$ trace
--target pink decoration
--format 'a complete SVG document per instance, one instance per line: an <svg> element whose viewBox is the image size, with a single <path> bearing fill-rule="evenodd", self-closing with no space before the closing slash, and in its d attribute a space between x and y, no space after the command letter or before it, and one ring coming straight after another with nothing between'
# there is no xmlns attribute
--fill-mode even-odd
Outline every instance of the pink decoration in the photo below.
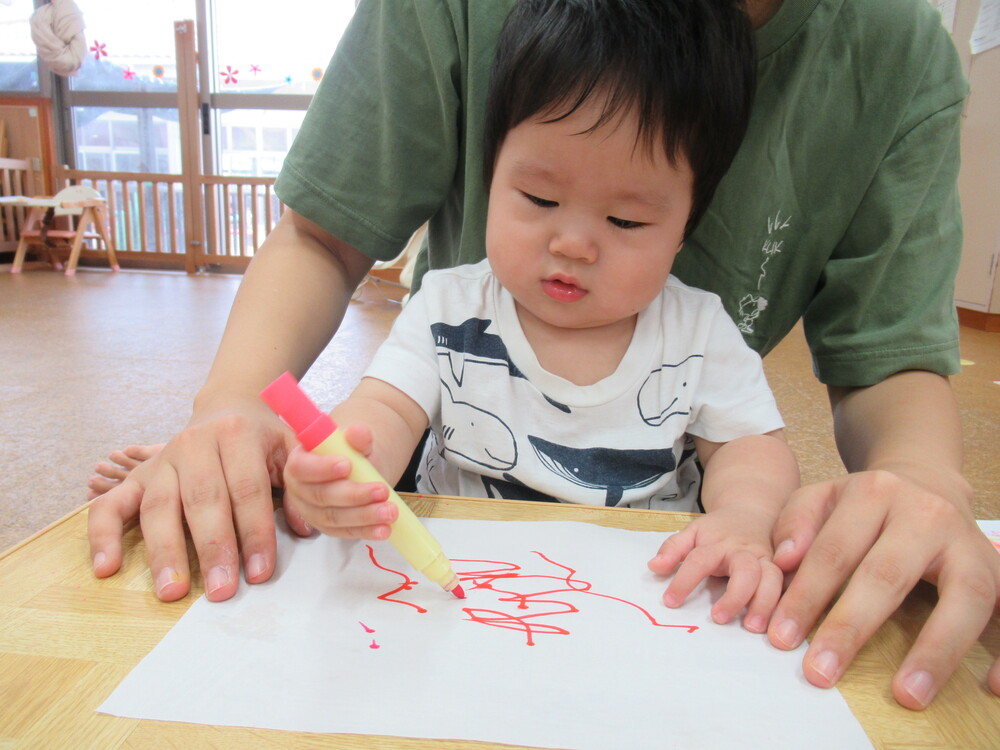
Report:
<svg viewBox="0 0 1000 750"><path fill-rule="evenodd" d="M89 48L94 54L95 60L100 61L101 57L107 57L106 46L104 43L100 43L95 38L93 45Z"/></svg>
<svg viewBox="0 0 1000 750"><path fill-rule="evenodd" d="M227 84L234 84L238 82L236 76L239 72L239 70L235 70L230 66L226 66L226 70L220 73L224 78L224 82Z"/></svg>

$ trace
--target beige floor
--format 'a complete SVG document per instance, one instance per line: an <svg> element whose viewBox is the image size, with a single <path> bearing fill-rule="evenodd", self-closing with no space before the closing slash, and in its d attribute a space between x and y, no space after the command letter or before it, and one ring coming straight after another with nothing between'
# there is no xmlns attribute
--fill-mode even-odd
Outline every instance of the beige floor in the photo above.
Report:
<svg viewBox="0 0 1000 750"><path fill-rule="evenodd" d="M157 442L181 429L188 416L192 398L207 372L240 278L232 276L130 271L114 274L98 269L83 269L72 279L45 269L12 276L0 265L0 450L6 475L0 501L0 550L5 549L82 504L93 464L113 449L132 443ZM979 518L1000 518L1000 384L1000 336L963 328L963 356L971 362L954 381L965 419L967 442L967 473L977 489L976 512ZM839 470L823 388L813 379L801 332L797 331L766 359L768 375L789 425L790 439L799 457L805 481L819 480ZM351 389L399 308L396 289L370 284L350 310L345 327L303 381L316 400L328 408Z"/></svg>

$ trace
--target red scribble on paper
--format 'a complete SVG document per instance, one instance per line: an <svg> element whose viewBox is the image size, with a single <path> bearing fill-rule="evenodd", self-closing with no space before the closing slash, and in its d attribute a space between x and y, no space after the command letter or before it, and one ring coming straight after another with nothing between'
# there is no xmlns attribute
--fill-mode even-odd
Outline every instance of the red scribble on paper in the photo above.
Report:
<svg viewBox="0 0 1000 750"><path fill-rule="evenodd" d="M359 622L359 623L362 627L366 633L372 633L377 632L372 628L371 628L364 623L360 621Z"/></svg>
<svg viewBox="0 0 1000 750"><path fill-rule="evenodd" d="M368 550L369 557L371 561L376 567L399 576L403 579L403 583L398 587L377 597L384 601L407 605L414 608L419 612L424 613L428 611L424 608L413 603L398 599L391 598L393 595L405 590L410 590L419 583L403 572L390 569L383 566L376 560L374 550L371 545L365 545Z"/></svg>
<svg viewBox="0 0 1000 750"><path fill-rule="evenodd" d="M371 645L368 647L371 649L376 649L380 648L380 647L379 643L378 645L375 639L373 639Z"/></svg>
<svg viewBox="0 0 1000 750"><path fill-rule="evenodd" d="M453 559L452 564L471 564L473 568L456 571L457 578L472 590L486 589L498 594L497 603L514 603L516 610L530 610L522 615L501 610L466 607L462 610L470 621L488 626L524 632L527 646L534 646L536 635L569 635L571 631L544 619L558 616L578 614L580 610L563 596L557 595L580 594L612 600L637 610L655 627L678 628L693 634L700 627L695 625L684 625L659 622L649 611L639 605L624 599L592 590L592 584L576 577L575 569L551 559L541 552L531 551L547 564L562 570L562 574L553 575L524 572L516 563L486 560ZM412 603L391 597L399 592L412 589L417 583L404 573L390 569L378 563L372 547L368 546L370 560L376 567L402 577L405 581L402 585L377 597L383 600L413 607L423 614L427 610ZM529 581L533 583L544 582L544 590L525 593ZM554 589L551 582L559 582Z"/></svg>

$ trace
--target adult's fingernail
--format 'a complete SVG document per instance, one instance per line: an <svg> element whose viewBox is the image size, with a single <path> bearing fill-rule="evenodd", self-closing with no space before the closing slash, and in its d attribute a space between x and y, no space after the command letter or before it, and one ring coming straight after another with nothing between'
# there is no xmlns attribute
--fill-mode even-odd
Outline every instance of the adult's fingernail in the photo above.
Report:
<svg viewBox="0 0 1000 750"><path fill-rule="evenodd" d="M785 646L792 649L798 645L798 625L794 620L786 619L778 624L775 628L775 634L779 641Z"/></svg>
<svg viewBox="0 0 1000 750"><path fill-rule="evenodd" d="M231 580L229 566L220 565L215 567L210 570L206 578L205 584L207 593L211 594L228 585Z"/></svg>
<svg viewBox="0 0 1000 750"><path fill-rule="evenodd" d="M905 678L903 682L903 689L923 707L929 705L936 693L936 688L932 675L926 671L920 670L912 673Z"/></svg>
<svg viewBox="0 0 1000 750"><path fill-rule="evenodd" d="M174 569L170 567L165 567L158 572L155 579L155 585L158 595L162 595L168 586L179 581L180 577Z"/></svg>
<svg viewBox="0 0 1000 750"><path fill-rule="evenodd" d="M836 653L830 650L826 650L821 652L813 659L812 663L813 669L828 681L831 685L836 682L839 669L839 659Z"/></svg>
<svg viewBox="0 0 1000 750"><path fill-rule="evenodd" d="M266 572L267 566L266 560L263 554L255 553L248 559L246 566L246 574L248 581L258 578Z"/></svg>

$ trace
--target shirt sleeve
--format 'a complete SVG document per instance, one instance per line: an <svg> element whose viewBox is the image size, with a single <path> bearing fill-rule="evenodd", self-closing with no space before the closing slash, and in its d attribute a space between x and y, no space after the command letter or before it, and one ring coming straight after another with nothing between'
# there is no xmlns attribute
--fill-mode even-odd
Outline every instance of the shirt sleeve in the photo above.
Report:
<svg viewBox="0 0 1000 750"><path fill-rule="evenodd" d="M389 260L399 253L413 232L441 207L455 173L461 106L459 87L460 65L455 22L446 3L382 1L361 2L330 62L276 182L276 192L286 205L375 260Z"/></svg>
<svg viewBox="0 0 1000 750"><path fill-rule="evenodd" d="M706 338L703 362L692 406L687 433L714 442L726 442L748 435L758 435L782 428L784 425L772 392L768 385L760 356L746 344L737 328L720 305L711 319Z"/></svg>
<svg viewBox="0 0 1000 750"><path fill-rule="evenodd" d="M431 423L440 410L441 391L438 359L429 321L426 293L419 292L410 299L395 321L387 339L378 349L364 376L378 379L399 389L420 405Z"/></svg>
<svg viewBox="0 0 1000 750"><path fill-rule="evenodd" d="M954 283L961 255L962 222L957 183L959 166L960 126L963 101L952 92L966 91L954 50L943 29L935 28L936 45L928 44L925 79L917 90L895 139L877 168L862 202L825 267L815 295L802 316L818 379L829 385L862 386L874 384L901 370L924 369L947 375L959 370L958 326L954 300Z"/></svg>

